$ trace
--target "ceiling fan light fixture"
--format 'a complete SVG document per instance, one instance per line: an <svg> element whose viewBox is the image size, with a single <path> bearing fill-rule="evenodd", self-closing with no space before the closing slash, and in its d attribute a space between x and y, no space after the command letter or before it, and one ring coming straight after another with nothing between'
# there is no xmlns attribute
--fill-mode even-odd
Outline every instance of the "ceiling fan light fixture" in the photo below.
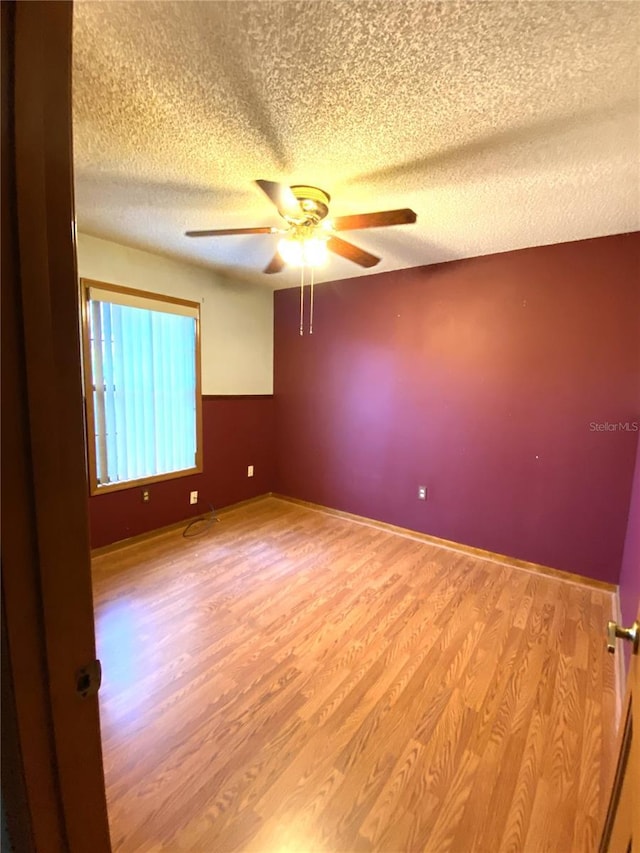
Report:
<svg viewBox="0 0 640 853"><path fill-rule="evenodd" d="M294 266L300 266L303 261L303 244L301 240L289 237L282 237L278 243L278 252L287 265Z"/></svg>
<svg viewBox="0 0 640 853"><path fill-rule="evenodd" d="M326 240L317 237L303 238L295 236L286 236L281 239L278 244L278 252L287 265L298 266L319 267L327 260L327 247Z"/></svg>
<svg viewBox="0 0 640 853"><path fill-rule="evenodd" d="M326 240L317 237L313 237L304 241L303 246L303 254L306 266L318 267L324 264L327 259L327 245Z"/></svg>

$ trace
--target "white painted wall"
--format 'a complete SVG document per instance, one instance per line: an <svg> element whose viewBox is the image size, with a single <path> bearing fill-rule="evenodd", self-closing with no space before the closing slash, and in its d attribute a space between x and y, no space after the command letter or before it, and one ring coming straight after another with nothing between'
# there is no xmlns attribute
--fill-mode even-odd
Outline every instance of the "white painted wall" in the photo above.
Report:
<svg viewBox="0 0 640 853"><path fill-rule="evenodd" d="M96 280L201 302L201 332L202 394L273 394L273 296L270 289L229 280L205 268L185 263L80 233L77 238L78 275Z"/></svg>

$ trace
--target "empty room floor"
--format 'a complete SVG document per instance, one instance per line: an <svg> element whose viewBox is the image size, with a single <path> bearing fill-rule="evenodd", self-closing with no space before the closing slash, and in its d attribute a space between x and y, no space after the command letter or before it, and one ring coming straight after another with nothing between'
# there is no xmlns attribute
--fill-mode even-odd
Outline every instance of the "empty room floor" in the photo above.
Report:
<svg viewBox="0 0 640 853"><path fill-rule="evenodd" d="M514 851L566 853L596 851L614 765L616 700L614 660L605 653L605 625L612 612L613 593L530 572L271 497L226 512L203 536L186 540L178 530L93 558L98 652L105 670L100 697L105 771L113 848L120 853L152 851L253 851L260 853L346 853L353 851Z"/></svg>

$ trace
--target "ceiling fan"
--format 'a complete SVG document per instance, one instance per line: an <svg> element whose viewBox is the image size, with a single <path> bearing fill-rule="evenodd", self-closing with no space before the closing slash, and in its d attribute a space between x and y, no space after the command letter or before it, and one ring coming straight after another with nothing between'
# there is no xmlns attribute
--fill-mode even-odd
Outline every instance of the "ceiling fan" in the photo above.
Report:
<svg viewBox="0 0 640 853"><path fill-rule="evenodd" d="M417 214L409 208L337 217L332 220L327 220L330 198L328 193L316 187L300 185L289 186L266 180L256 180L256 184L274 204L287 225L283 228L263 227L186 231L186 237L210 237L253 234L280 234L277 251L263 271L268 274L280 272L287 263L299 266L318 266L328 250L366 268L374 266L382 259L336 236L335 232L393 225L415 223Z"/></svg>

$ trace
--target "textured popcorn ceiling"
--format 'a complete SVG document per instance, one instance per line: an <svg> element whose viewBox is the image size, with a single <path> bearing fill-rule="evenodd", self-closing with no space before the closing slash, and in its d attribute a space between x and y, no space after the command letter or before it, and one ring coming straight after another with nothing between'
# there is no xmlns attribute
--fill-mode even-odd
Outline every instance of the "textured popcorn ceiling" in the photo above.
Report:
<svg viewBox="0 0 640 853"><path fill-rule="evenodd" d="M269 277L258 274L273 255L276 238L269 235L191 239L182 235L188 229L282 224L273 207L251 181L258 178L317 185L332 194L332 216L407 206L418 212L417 224L351 232L342 236L383 257L376 272L525 247L629 231L640 228L639 56L640 6L637 2L409 2L402 0L297 0L246 2L94 2L75 3L74 54L74 135L79 230L259 280L266 286L290 286L299 280L296 270ZM369 272L333 255L316 279L330 280Z"/></svg>

